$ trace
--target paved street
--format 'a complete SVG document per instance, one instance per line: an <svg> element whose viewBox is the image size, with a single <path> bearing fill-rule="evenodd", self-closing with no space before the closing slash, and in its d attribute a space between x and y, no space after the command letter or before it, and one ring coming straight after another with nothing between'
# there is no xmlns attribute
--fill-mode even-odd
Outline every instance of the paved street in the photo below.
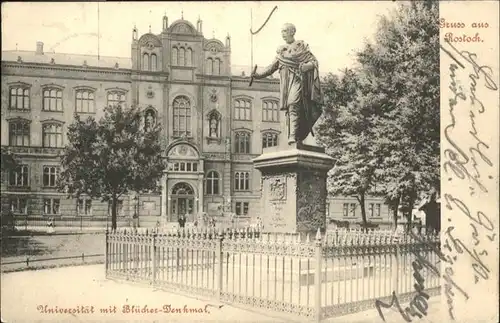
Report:
<svg viewBox="0 0 500 323"><path fill-rule="evenodd" d="M154 289L150 287L118 283L104 279L104 265L95 265L3 274L1 278L2 290L1 300L2 318L4 322L30 322L39 321L82 322L94 321L105 322L122 320L131 321L137 320L146 321L160 320L164 322L274 322L290 322L276 316L270 316L232 306L224 305L218 308L222 304L212 301L206 301L183 296ZM327 320L327 322L382 322L375 309L368 311ZM122 313L122 309L128 305L131 311L142 310L145 305L149 309L179 309L179 313L144 314L138 313ZM425 322L439 322L439 304L436 297L429 305L429 316ZM384 313L388 322L401 322L403 318L397 313L388 309ZM52 310L57 312L57 308L75 309L75 314L63 313L48 313ZM201 313L184 313L184 305L190 311L201 311ZM85 315L84 311L92 311L92 305L94 313ZM107 309L113 312L116 305L116 313L105 313Z"/></svg>

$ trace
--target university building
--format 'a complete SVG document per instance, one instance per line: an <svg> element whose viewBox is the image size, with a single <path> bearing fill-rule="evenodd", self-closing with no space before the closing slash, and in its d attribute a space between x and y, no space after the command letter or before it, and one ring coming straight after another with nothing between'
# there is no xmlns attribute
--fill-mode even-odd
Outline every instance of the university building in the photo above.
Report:
<svg viewBox="0 0 500 323"><path fill-rule="evenodd" d="M161 122L167 143L168 166L161 180L162 194L133 194L122 199L119 205L119 217L128 218L137 212L142 224L154 224L158 221L176 221L179 214L193 215L203 212L214 215L231 212L244 219L260 216L260 172L253 168L252 159L260 155L263 147L277 145L285 128L278 110L279 80L272 77L256 81L249 88L249 77L231 64L231 40L229 35L223 40L204 38L202 30L202 21L198 19L196 26L182 18L170 24L164 15L160 34L149 32L140 36L136 27L131 32L131 57L127 58L54 53L45 51L43 42L37 42L35 51L2 51L1 144L15 153L21 165L17 172L2 175L2 203L19 215L77 218L106 217L110 212L108 204L87 198L71 199L57 192L56 183L59 172L58 156L67 143L66 132L75 115L101 117L104 106L116 104L135 105L141 108L147 122ZM360 210L354 198L331 198L327 211L330 216L339 219L360 221ZM366 201L369 220L389 221L387 206L377 199Z"/></svg>

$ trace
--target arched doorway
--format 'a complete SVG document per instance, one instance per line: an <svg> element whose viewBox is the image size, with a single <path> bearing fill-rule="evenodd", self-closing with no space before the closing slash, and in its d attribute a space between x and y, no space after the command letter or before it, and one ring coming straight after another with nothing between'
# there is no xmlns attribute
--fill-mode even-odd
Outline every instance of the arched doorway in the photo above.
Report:
<svg viewBox="0 0 500 323"><path fill-rule="evenodd" d="M184 182L180 182L175 184L172 189L171 200L171 212L172 220L176 221L181 214L187 215L187 219L191 219L194 212L195 195L192 186Z"/></svg>

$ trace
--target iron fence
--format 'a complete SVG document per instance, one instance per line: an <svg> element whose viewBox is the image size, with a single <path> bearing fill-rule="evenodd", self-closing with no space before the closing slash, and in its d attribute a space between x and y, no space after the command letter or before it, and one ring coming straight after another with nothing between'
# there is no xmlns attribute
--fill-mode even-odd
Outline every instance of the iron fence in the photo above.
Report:
<svg viewBox="0 0 500 323"><path fill-rule="evenodd" d="M422 277L428 294L439 294L440 278L435 269L439 262L437 255L440 247L439 236L433 233L421 234L407 234L396 238L392 231L371 231L367 233L356 230L339 230L320 235L319 230L315 237L297 234L265 234L250 230L217 232L213 230L185 231L138 230L134 231L119 229L106 235L106 277L149 284L175 291L214 298L223 302L234 303L297 315L317 321L330 317L357 311L374 306L375 299L390 300L394 291L402 301L415 295L415 270Z"/></svg>

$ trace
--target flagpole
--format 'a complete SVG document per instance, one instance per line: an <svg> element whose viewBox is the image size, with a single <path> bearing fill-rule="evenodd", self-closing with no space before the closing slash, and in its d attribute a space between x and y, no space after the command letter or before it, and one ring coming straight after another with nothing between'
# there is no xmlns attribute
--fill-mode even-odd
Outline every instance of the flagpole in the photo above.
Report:
<svg viewBox="0 0 500 323"><path fill-rule="evenodd" d="M99 68L100 54L100 13L99 0L97 3L97 11L98 23L97 21L98 29L98 49L97 47L98 53L98 59L97 63Z"/></svg>
<svg viewBox="0 0 500 323"><path fill-rule="evenodd" d="M251 27L250 29L251 33L251 61L250 70L252 70L253 66L253 33L253 11L251 7L250 23Z"/></svg>

